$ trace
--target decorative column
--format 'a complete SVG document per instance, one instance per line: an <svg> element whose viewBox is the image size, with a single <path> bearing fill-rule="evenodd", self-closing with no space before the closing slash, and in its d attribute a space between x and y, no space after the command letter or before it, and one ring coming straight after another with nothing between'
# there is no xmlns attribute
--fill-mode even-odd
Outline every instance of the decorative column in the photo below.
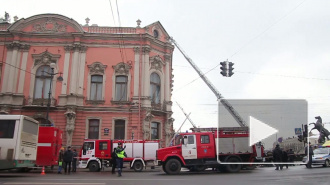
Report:
<svg viewBox="0 0 330 185"><path fill-rule="evenodd" d="M134 65L134 86L133 97L134 99L138 99L139 94L140 72L140 47L134 47L135 58Z"/></svg>
<svg viewBox="0 0 330 185"><path fill-rule="evenodd" d="M170 143L172 138L173 138L174 134L173 129L173 124L174 120L171 116L172 112L171 114L168 114L168 118L165 124L165 142L166 146L169 146Z"/></svg>
<svg viewBox="0 0 330 185"><path fill-rule="evenodd" d="M80 48L79 52L78 69L78 83L77 94L83 96L84 83L85 77L84 73L85 71L85 62L86 56L87 46L85 46L81 45Z"/></svg>
<svg viewBox="0 0 330 185"><path fill-rule="evenodd" d="M70 58L72 47L73 46L64 46L65 53L64 60L63 76L63 80L62 85L61 94L65 94L67 93L67 89L68 85L67 86L68 80L68 75L70 62Z"/></svg>
<svg viewBox="0 0 330 185"><path fill-rule="evenodd" d="M14 93L14 83L16 84L16 82L14 82L14 80L16 68L15 68L17 61L17 56L20 45L19 43L12 43L7 45L6 44L8 51L8 55L6 61L9 65L6 65L5 69L4 78L3 82L4 82L2 90L3 93Z"/></svg>
<svg viewBox="0 0 330 185"><path fill-rule="evenodd" d="M66 142L66 146L71 146L72 144L72 138L75 127L75 121L76 117L75 108L73 107L68 107L66 112L64 113L67 119L66 127L65 132L66 130L66 137L67 141Z"/></svg>
<svg viewBox="0 0 330 185"><path fill-rule="evenodd" d="M165 93L165 97L166 111L171 111L171 106L172 104L170 99L171 95L171 87L170 83L171 77L170 69L171 61L171 55L167 54L164 55L165 61L165 78L165 87L164 91Z"/></svg>
<svg viewBox="0 0 330 185"><path fill-rule="evenodd" d="M25 81L25 77L26 79L25 75L26 71L25 73L27 62L28 54L30 47L30 45L22 45L21 48L20 48L23 53L22 59L22 63L20 68L23 70L20 71L19 82L18 89L17 93L22 94L23 94L24 87Z"/></svg>
<svg viewBox="0 0 330 185"><path fill-rule="evenodd" d="M75 44L73 46L73 54L71 68L70 89L69 87L70 91L68 91L72 94L77 94L78 77L79 63L79 46L81 45Z"/></svg>
<svg viewBox="0 0 330 185"><path fill-rule="evenodd" d="M143 105L146 107L151 107L151 102L149 99L150 95L149 90L150 92L150 73L149 54L151 50L150 47L144 47L142 48L143 52L143 60L142 58L143 64L143 69L142 76L143 82L142 80L143 88L142 94L143 100L144 98Z"/></svg>

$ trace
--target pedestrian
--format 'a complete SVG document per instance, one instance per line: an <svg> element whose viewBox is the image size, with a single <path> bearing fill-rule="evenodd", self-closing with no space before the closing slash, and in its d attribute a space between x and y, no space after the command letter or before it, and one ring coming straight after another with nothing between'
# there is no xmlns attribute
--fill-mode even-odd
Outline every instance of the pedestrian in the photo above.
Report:
<svg viewBox="0 0 330 185"><path fill-rule="evenodd" d="M77 163L76 165L78 155L76 151L76 149L74 149L73 152L72 169L72 172L76 172L76 167Z"/></svg>
<svg viewBox="0 0 330 185"><path fill-rule="evenodd" d="M64 148L62 147L59 152L58 161L58 174L61 174L61 172L63 164L64 150Z"/></svg>
<svg viewBox="0 0 330 185"><path fill-rule="evenodd" d="M116 162L117 155L116 152L116 148L114 148L113 153L112 151L111 158L112 170L112 174L115 174Z"/></svg>
<svg viewBox="0 0 330 185"><path fill-rule="evenodd" d="M273 151L273 160L275 163L276 169L274 170L279 170L279 166L280 168L281 171L283 169L283 165L278 163L282 163L282 151L279 146L279 145L278 143Z"/></svg>
<svg viewBox="0 0 330 185"><path fill-rule="evenodd" d="M312 156L314 155L313 151L313 147L312 147L310 142L309 141L309 146L307 147L306 145L305 150L305 155L309 156L308 157L308 162L306 166L307 168L311 169L312 167Z"/></svg>
<svg viewBox="0 0 330 185"><path fill-rule="evenodd" d="M71 170L71 165L73 158L73 152L71 150L71 146L68 146L67 150L65 151L63 159L64 159L64 165L65 175L68 172L69 175Z"/></svg>
<svg viewBox="0 0 330 185"><path fill-rule="evenodd" d="M125 152L126 145L123 149L122 144L122 142L121 144L119 141L118 146L119 147L115 148L115 152L117 156L116 160L118 172L118 177L122 176L123 160L124 157L128 157L127 156Z"/></svg>
<svg viewBox="0 0 330 185"><path fill-rule="evenodd" d="M288 157L289 162L293 163L295 159L295 155L293 149L289 149L288 153L287 151Z"/></svg>
<svg viewBox="0 0 330 185"><path fill-rule="evenodd" d="M284 149L282 152L282 162L287 164L283 164L287 167L285 168L288 169L288 154Z"/></svg>

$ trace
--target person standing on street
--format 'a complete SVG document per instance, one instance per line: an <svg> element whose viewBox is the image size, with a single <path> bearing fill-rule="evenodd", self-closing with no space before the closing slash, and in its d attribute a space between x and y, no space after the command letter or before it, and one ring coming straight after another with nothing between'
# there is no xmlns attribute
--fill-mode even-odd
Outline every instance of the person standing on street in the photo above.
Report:
<svg viewBox="0 0 330 185"><path fill-rule="evenodd" d="M112 153L111 156L112 171L112 174L115 174L116 162L117 155L116 152L116 148L115 148Z"/></svg>
<svg viewBox="0 0 330 185"><path fill-rule="evenodd" d="M309 141L309 146L307 147L306 145L305 150L305 155L309 156L308 157L308 162L306 166L306 167L311 169L312 167L312 156L314 155L313 151L313 147L312 147L310 142Z"/></svg>
<svg viewBox="0 0 330 185"><path fill-rule="evenodd" d="M288 169L288 154L284 149L282 152L282 162L287 164L283 164L286 165L286 169Z"/></svg>
<svg viewBox="0 0 330 185"><path fill-rule="evenodd" d="M64 166L65 174L68 172L69 175L71 170L71 165L73 158L73 152L71 150L71 146L68 146L67 152L66 150L64 154L64 155L63 159L64 157L64 164L65 162Z"/></svg>
<svg viewBox="0 0 330 185"><path fill-rule="evenodd" d="M128 157L127 156L124 150L125 150L126 146L123 149L122 144L122 142L121 144L119 141L118 146L119 147L115 148L115 152L117 156L116 160L118 172L118 177L122 176L123 160L124 157Z"/></svg>
<svg viewBox="0 0 330 185"><path fill-rule="evenodd" d="M60 150L58 158L58 167L59 165L58 170L58 174L61 174L61 172L63 164L64 150L63 146Z"/></svg>
<svg viewBox="0 0 330 185"><path fill-rule="evenodd" d="M280 148L278 143L273 151L273 159L275 163L276 167L275 171L276 170L279 170L279 166L281 171L283 169L283 165L281 164L277 164L282 162L282 154L283 156L282 151Z"/></svg>
<svg viewBox="0 0 330 185"><path fill-rule="evenodd" d="M78 155L76 151L76 149L74 149L73 152L72 169L72 172L76 172L76 167L77 163L76 165Z"/></svg>

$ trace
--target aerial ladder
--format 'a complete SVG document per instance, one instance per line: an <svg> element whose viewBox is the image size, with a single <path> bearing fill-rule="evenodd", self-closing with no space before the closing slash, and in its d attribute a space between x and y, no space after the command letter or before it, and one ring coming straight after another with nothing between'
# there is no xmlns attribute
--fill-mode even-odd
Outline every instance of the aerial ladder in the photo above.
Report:
<svg viewBox="0 0 330 185"><path fill-rule="evenodd" d="M192 60L184 51L175 40L171 37L169 38L170 42L172 42L179 50L182 54L195 70L198 74L212 91L215 95L217 98L218 103L221 103L229 112L241 127L247 127L247 125L246 123L239 114L233 107L219 92L215 87L202 72Z"/></svg>

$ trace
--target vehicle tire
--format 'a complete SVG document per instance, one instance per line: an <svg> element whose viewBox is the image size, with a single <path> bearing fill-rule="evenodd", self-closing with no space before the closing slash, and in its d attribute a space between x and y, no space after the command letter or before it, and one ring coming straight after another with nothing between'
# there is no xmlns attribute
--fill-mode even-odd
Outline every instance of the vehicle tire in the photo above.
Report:
<svg viewBox="0 0 330 185"><path fill-rule="evenodd" d="M330 163L329 164L329 160L325 160L325 164L323 164L323 167L329 167Z"/></svg>
<svg viewBox="0 0 330 185"><path fill-rule="evenodd" d="M227 164L226 167L226 171L230 173L236 173L240 171L242 166L240 165L242 164ZM237 163L241 161L236 157L230 157L230 158L226 160L226 162L231 163Z"/></svg>
<svg viewBox="0 0 330 185"><path fill-rule="evenodd" d="M165 164L162 165L162 169L166 174Z"/></svg>
<svg viewBox="0 0 330 185"><path fill-rule="evenodd" d="M170 159L166 162L165 167L165 172L168 174L172 175L180 173L181 169L181 164L179 160L175 159Z"/></svg>
<svg viewBox="0 0 330 185"><path fill-rule="evenodd" d="M135 172L141 172L142 171L144 166L143 165L142 161L135 161L133 165L133 168Z"/></svg>
<svg viewBox="0 0 330 185"><path fill-rule="evenodd" d="M100 171L99 163L96 161L91 161L88 166L89 170L89 171L93 172L97 172Z"/></svg>

